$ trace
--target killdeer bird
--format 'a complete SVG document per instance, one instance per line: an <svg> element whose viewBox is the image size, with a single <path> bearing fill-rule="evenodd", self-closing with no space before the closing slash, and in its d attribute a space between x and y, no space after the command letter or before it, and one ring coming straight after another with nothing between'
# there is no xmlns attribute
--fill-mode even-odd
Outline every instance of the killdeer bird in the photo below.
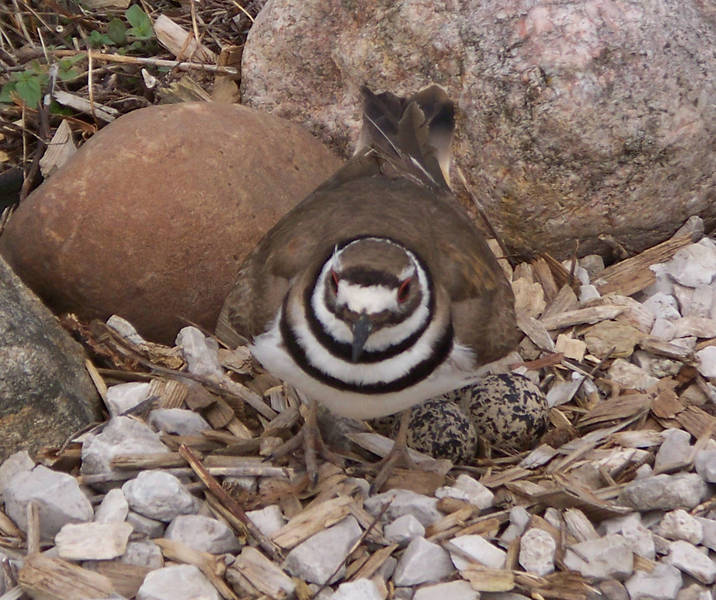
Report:
<svg viewBox="0 0 716 600"><path fill-rule="evenodd" d="M216 331L218 337L233 346L248 339L253 356L272 374L288 382L338 415L366 419L397 413L437 395L461 387L474 378L478 368L507 354L518 342L511 288L484 238L454 198L449 187L449 148L454 128L454 106L442 88L433 84L406 100L389 93L375 94L364 88L363 126L356 153L343 167L278 222L247 257L221 311Z"/></svg>

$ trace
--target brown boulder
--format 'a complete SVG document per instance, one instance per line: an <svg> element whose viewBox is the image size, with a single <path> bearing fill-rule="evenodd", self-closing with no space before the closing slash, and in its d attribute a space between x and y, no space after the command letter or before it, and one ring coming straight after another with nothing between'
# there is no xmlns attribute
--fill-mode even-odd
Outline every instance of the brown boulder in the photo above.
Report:
<svg viewBox="0 0 716 600"><path fill-rule="evenodd" d="M0 240L0 250L19 276L57 312L76 312L81 319L104 318L115 312L132 322L146 338L169 343L188 320L212 330L225 297L231 287L241 261L263 234L287 211L340 166L340 160L299 126L238 105L211 103L192 103L149 107L129 113L96 134L66 164L21 204Z"/></svg>

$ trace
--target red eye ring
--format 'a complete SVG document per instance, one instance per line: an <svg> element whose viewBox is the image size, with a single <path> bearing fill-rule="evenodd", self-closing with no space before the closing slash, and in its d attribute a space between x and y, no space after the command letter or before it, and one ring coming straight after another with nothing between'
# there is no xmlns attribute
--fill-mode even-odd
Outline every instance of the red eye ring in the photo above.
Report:
<svg viewBox="0 0 716 600"><path fill-rule="evenodd" d="M398 287L397 298L399 303L404 303L407 299L409 295L411 287L412 277L408 277L408 278L401 282L399 289Z"/></svg>
<svg viewBox="0 0 716 600"><path fill-rule="evenodd" d="M340 278L338 274L335 270L331 269L330 273L331 277L333 292L337 293Z"/></svg>

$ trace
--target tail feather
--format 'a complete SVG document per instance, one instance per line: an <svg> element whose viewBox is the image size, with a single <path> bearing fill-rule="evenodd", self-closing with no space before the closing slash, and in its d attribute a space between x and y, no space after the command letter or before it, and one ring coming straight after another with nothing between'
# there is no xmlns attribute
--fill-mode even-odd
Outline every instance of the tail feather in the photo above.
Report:
<svg viewBox="0 0 716 600"><path fill-rule="evenodd" d="M433 84L406 99L387 92L376 94L366 87L362 88L364 100L363 125L356 154L378 153L379 157L403 173L417 178L421 183L434 187L449 189L450 145L454 128L454 105L442 87Z"/></svg>

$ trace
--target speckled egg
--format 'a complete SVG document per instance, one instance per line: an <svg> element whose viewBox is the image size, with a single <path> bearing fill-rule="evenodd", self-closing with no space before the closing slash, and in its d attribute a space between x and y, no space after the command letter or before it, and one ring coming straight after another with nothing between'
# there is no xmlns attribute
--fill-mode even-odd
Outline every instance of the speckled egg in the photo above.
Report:
<svg viewBox="0 0 716 600"><path fill-rule="evenodd" d="M464 412L454 403L446 400L443 395L429 400L411 409L411 415L408 433L407 442L409 447L437 458L446 458L455 463L462 463L470 460L475 456L477 445L477 437L474 427ZM397 434L400 418L395 418L393 426L393 435Z"/></svg>
<svg viewBox="0 0 716 600"><path fill-rule="evenodd" d="M484 376L478 383L447 393L446 397L457 403L465 414L469 417L478 435L488 440L494 448L505 450L521 451L533 447L546 430L548 422L548 409L545 397L539 388L524 376L512 373Z"/></svg>

